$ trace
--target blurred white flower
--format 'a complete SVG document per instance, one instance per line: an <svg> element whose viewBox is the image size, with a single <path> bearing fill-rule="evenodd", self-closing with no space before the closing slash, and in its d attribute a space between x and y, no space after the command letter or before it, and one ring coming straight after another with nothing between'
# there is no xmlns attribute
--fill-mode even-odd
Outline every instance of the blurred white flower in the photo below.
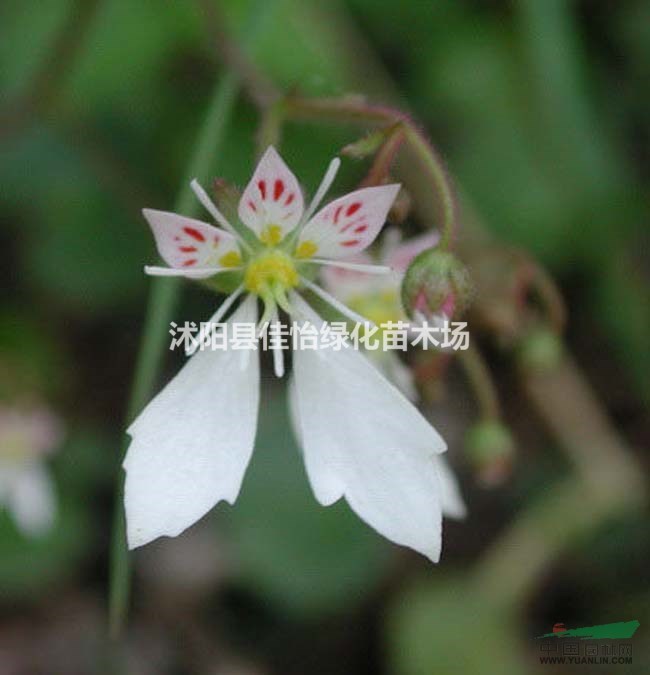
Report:
<svg viewBox="0 0 650 675"><path fill-rule="evenodd" d="M317 209L334 178L340 162L334 159L307 210L296 178L273 148L267 149L239 202L239 221L229 223L196 182L192 182L197 196L223 229L175 214L145 209L144 214L152 228L161 257L171 267L146 267L149 274L221 279L234 276L237 286L210 321L218 324L241 295L247 295L228 323L258 323L257 302L261 298L265 308L261 322L277 319L279 307L295 318L321 326L322 320L297 291L305 288L356 322L364 319L310 280L319 264L376 274L390 271L377 266L360 265L349 258L373 243L399 190L398 184L360 189ZM327 506L344 497L362 519L393 542L411 547L437 562L441 546L441 491L438 465L431 459L446 449L444 441L420 413L360 352L348 347L341 350L295 350L293 358L293 408L309 480L318 501ZM234 503L253 450L256 431L260 384L259 357L253 350L207 350L197 352L177 375L149 404L127 431L133 438L125 459L125 504L129 547L138 547L164 535L177 536L222 500ZM284 374L283 352L277 348L273 354L276 375Z"/></svg>
<svg viewBox="0 0 650 675"><path fill-rule="evenodd" d="M0 501L11 513L17 526L25 535L34 537L44 534L53 524L56 514L56 502L53 483L45 463L46 455L56 448L62 437L61 426L57 418L45 409L25 410L9 407L0 407Z"/></svg>

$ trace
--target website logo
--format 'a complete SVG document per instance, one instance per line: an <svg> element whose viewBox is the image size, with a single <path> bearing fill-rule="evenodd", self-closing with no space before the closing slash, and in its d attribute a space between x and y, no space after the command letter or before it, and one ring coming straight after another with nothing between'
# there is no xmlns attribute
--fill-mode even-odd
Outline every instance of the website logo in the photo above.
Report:
<svg viewBox="0 0 650 675"><path fill-rule="evenodd" d="M575 628L569 628L563 623L558 622L553 625L551 632L536 637L540 642L540 663L554 665L632 665L632 642L623 642L631 639L641 624L638 620L633 620Z"/></svg>

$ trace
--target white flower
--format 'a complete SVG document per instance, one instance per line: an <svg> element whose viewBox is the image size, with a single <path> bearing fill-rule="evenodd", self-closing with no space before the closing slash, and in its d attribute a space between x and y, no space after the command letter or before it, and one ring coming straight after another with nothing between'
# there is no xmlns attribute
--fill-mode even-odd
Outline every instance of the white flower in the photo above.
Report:
<svg viewBox="0 0 650 675"><path fill-rule="evenodd" d="M322 273L325 288L340 300L361 314L377 323L407 321L408 317L402 306L400 290L403 277L411 261L420 253L436 245L439 238L438 233L427 233L402 243L396 229L385 233L379 262L390 267L391 273L377 279L360 270L325 268ZM419 399L411 371L394 351L373 350L367 353L377 366L412 402ZM437 465L441 483L442 510L444 515L460 519L466 515L466 507L462 498L457 480L443 455L437 455L433 458ZM371 265L374 261L368 253L364 252L354 256L354 261L360 265ZM439 325L449 318L441 312L428 318L429 325ZM421 322L428 320L422 315Z"/></svg>
<svg viewBox="0 0 650 675"><path fill-rule="evenodd" d="M44 410L21 411L17 409L2 407L0 411L0 502L9 509L17 526L25 535L35 537L43 534L52 526L56 513L56 505L53 484L44 462L44 456L55 447L62 437L59 423L51 414Z"/></svg>
<svg viewBox="0 0 650 675"><path fill-rule="evenodd" d="M374 272L388 272L385 268L355 264L346 260L373 243L400 188L398 184L360 189L317 209L336 174L340 160L334 159L307 210L297 180L273 148L266 150L239 202L239 223L229 223L194 180L192 184L197 196L223 229L175 214L149 210L143 212L152 228L160 255L169 267L146 267L148 274L175 275L216 281L235 278L236 287L210 321L219 323L241 295L246 295L229 322L258 322L257 299L264 301L264 319L277 320L279 307L298 320L321 324L320 318L298 292L306 288L353 320L363 320L309 279L317 264ZM294 357L293 401L309 480L318 502L328 506L343 496L362 519L393 542L408 546L437 561L441 546L441 493L439 467L431 458L447 449L443 440L413 405L369 363L365 356L349 347L340 351L295 351ZM227 350L197 352L174 378L147 406L127 431L133 439L124 462L126 472L125 503L129 547L136 548L164 535L177 536L222 500L235 502L254 447L259 400L260 376L258 352ZM282 350L273 351L276 375L284 374Z"/></svg>

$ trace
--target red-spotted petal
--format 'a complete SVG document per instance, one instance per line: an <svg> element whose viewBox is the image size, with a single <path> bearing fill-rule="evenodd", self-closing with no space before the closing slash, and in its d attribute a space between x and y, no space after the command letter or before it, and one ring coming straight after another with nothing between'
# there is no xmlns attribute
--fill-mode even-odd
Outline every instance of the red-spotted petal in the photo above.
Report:
<svg viewBox="0 0 650 675"><path fill-rule="evenodd" d="M236 240L231 234L201 221L172 213L148 209L144 209L143 214L151 227L160 256L170 267L183 270L210 268L218 269L238 266L239 250Z"/></svg>
<svg viewBox="0 0 650 675"><path fill-rule="evenodd" d="M238 210L241 221L263 238L267 235L275 243L278 236L284 236L298 224L304 211L303 198L297 179L274 148L270 145L259 162L252 178L241 197ZM267 228L278 226L274 233Z"/></svg>
<svg viewBox="0 0 650 675"><path fill-rule="evenodd" d="M384 263L396 271L403 273L415 257L422 252L437 245L439 238L439 232L431 232L408 240L396 246L393 250L389 252Z"/></svg>
<svg viewBox="0 0 650 675"><path fill-rule="evenodd" d="M331 258L347 258L363 250L372 243L383 226L389 210L400 188L398 184L389 185L360 189L330 203L315 215L304 228L300 235L297 248L297 255Z"/></svg>

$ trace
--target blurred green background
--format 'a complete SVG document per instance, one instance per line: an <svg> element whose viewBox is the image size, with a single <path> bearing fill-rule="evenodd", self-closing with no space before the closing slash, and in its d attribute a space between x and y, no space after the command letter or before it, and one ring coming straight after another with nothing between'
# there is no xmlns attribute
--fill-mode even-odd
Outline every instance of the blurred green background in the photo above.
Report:
<svg viewBox="0 0 650 675"><path fill-rule="evenodd" d="M157 542L136 555L131 621L116 671L112 646L105 640L105 608L113 488L124 440L125 414L150 282L141 269L157 257L140 208L172 209L212 94L229 78L219 57L221 36L206 14L206 1L51 0L2 3L0 10L0 189L1 207L0 403L6 407L45 404L63 421L66 436L51 461L60 506L56 525L45 537L25 539L4 509L0 514L0 672L4 674L116 672L242 674L381 674L574 672L539 664L539 644L532 639L559 621L580 626L639 618L633 664L612 672L649 672L650 529L647 514L632 512L605 519L583 536L571 538L521 598L498 610L473 590L483 554L547 485L570 472L556 444L522 402L502 356L487 352L519 445L513 475L492 491L477 485L459 439L471 419L470 393L453 378L431 413L451 442L449 454L462 483L470 515L464 522L446 522L443 559L437 567L380 539L341 504L322 510L312 497L287 423L284 388L266 376L259 444L236 507L223 505L180 539ZM218 27L281 89L320 97L362 92L378 103L390 101L410 110L436 144L469 201L496 238L529 251L554 275L568 303L567 343L645 474L648 468L650 369L648 181L650 174L650 3L642 0L345 0L269 0L265 3L224 0L214 3L225 22ZM289 124L281 151L311 193L328 159L359 135L346 127ZM244 93L236 98L211 172L242 185L253 167L259 114ZM174 320L202 320L214 310L215 297L186 285ZM167 359L158 387L183 363L177 352ZM349 160L342 176L358 177L359 171ZM582 666L580 672L602 672L602 666Z"/></svg>

